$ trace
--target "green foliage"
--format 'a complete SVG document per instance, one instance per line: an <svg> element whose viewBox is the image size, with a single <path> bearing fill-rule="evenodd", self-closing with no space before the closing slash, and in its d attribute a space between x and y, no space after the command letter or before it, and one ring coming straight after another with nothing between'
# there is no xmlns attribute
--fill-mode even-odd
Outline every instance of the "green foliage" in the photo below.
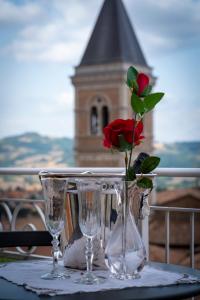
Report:
<svg viewBox="0 0 200 300"><path fill-rule="evenodd" d="M136 87L137 89L137 85L136 78L137 80L138 71L132 66L130 67L129 68L127 72L127 79L126 83L129 88L131 88Z"/></svg>
<svg viewBox="0 0 200 300"><path fill-rule="evenodd" d="M130 144L125 140L123 135L119 135L119 145L120 143L119 151L122 152L130 151L132 147L132 144Z"/></svg>
<svg viewBox="0 0 200 300"><path fill-rule="evenodd" d="M138 166L139 166L142 174L148 174L155 169L158 165L160 161L160 159L159 157L151 156L147 156L147 154L145 153L141 153L137 156L139 157L134 161L138 163L134 163L133 167L130 167L127 173L127 178L128 180L132 180L136 179L136 174ZM147 177L143 176L137 179L137 183L138 187L143 188L152 189L153 187L153 183L151 178ZM144 158L144 156L145 155L148 157Z"/></svg>
<svg viewBox="0 0 200 300"><path fill-rule="evenodd" d="M131 100L131 105L134 112L140 114L141 117L143 114L148 112L152 110L155 106L162 98L164 95L164 93L155 93L145 96L144 95L144 100L142 100L134 93L132 93ZM143 95L148 94L150 90L149 87L147 87L146 92L143 93Z"/></svg>
<svg viewBox="0 0 200 300"><path fill-rule="evenodd" d="M129 167L129 169L127 171L127 176L126 177L127 181L132 181L136 179L136 176L135 171L133 167Z"/></svg>
<svg viewBox="0 0 200 300"><path fill-rule="evenodd" d="M144 105L145 113L146 113L152 110L155 106L162 98L164 95L164 93L155 93L151 94L147 96L144 99L144 103L143 101Z"/></svg>
<svg viewBox="0 0 200 300"><path fill-rule="evenodd" d="M142 94L141 93L141 97L145 97L149 95L150 94L152 90L152 86L150 85L148 85L144 90Z"/></svg>
<svg viewBox="0 0 200 300"><path fill-rule="evenodd" d="M134 112L139 114L142 115L144 113L145 109L143 101L134 93L132 93L131 100L131 105Z"/></svg>
<svg viewBox="0 0 200 300"><path fill-rule="evenodd" d="M136 80L133 80L132 82L132 86L135 91L139 90L138 89L138 84Z"/></svg>
<svg viewBox="0 0 200 300"><path fill-rule="evenodd" d="M149 189L153 189L153 183L151 179L147 177L142 177L137 180L137 185L138 187L146 189L146 188Z"/></svg>
<svg viewBox="0 0 200 300"><path fill-rule="evenodd" d="M160 162L160 158L155 156L150 156L145 159L144 160L141 165L141 171L143 174L147 174L151 172L158 166Z"/></svg>

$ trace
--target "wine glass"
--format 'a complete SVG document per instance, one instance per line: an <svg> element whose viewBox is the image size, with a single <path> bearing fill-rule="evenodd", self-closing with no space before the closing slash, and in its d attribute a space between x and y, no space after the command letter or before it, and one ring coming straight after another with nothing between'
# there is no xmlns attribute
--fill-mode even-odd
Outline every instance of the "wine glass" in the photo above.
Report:
<svg viewBox="0 0 200 300"><path fill-rule="evenodd" d="M88 178L84 180L78 180L77 183L78 196L79 206L79 223L82 233L86 238L86 248L85 252L86 262L87 269L83 276L74 281L77 283L85 284L89 285L103 283L107 279L102 276L96 276L92 271L92 264L94 255L93 252L93 238L97 235L100 230L100 216L101 212L100 207L101 199L100 201L101 193L101 187L100 183L93 179Z"/></svg>
<svg viewBox="0 0 200 300"><path fill-rule="evenodd" d="M41 276L42 279L54 279L59 278L64 279L70 277L68 273L64 271L59 270L58 262L59 256L60 258L61 252L59 246L59 236L64 228L65 218L66 214L65 213L65 193L67 181L64 178L54 177L52 175L48 175L48 173L41 173L39 174L45 200L45 220L46 226L48 230L52 236L52 246L53 266L52 270L48 273Z"/></svg>

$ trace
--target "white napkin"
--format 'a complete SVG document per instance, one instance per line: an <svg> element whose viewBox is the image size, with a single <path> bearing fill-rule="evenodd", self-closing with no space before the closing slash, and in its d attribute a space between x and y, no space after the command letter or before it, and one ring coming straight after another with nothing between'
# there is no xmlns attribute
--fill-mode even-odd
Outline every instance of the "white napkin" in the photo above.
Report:
<svg viewBox="0 0 200 300"><path fill-rule="evenodd" d="M86 239L83 235L82 237L74 241L73 240L73 244L69 244L66 248L64 252L63 260L64 262L64 266L76 269L83 270L86 268L85 247L86 243ZM93 265L94 269L98 269L105 270L107 269L105 264L104 255L105 257L102 247L101 248L99 239L94 238L93 243L93 255L94 253Z"/></svg>
<svg viewBox="0 0 200 300"><path fill-rule="evenodd" d="M97 285L82 285L74 283L74 280L80 277L83 272L79 271L71 271L71 278L63 280L59 279L53 280L46 280L39 278L45 273L50 271L52 267L52 262L48 260L44 260L40 261L31 261L10 263L1 265L0 272L0 277L1 277L18 285L23 285L28 290L35 292L39 295L49 295L72 294L79 292L90 292L103 291L113 289L121 289L129 287L148 287L165 286L174 284L189 283L195 283L200 282L198 278L189 275L165 271L157 269L151 266L145 266L141 273L141 278L132 280L118 280L110 277L108 271L94 271L95 274L103 276L107 278L105 283Z"/></svg>

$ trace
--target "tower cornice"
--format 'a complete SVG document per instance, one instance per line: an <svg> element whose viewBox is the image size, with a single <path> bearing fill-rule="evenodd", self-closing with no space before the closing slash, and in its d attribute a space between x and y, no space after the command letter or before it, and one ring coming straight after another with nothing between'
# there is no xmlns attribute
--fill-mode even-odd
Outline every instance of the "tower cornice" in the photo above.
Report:
<svg viewBox="0 0 200 300"><path fill-rule="evenodd" d="M113 63L111 64L94 65L90 66L79 66L75 68L75 73L71 78L73 84L75 85L80 84L84 84L89 82L93 83L94 82L98 82L98 81L107 83L109 82L113 82L124 81L125 77L128 67L132 64L128 63ZM154 84L156 79L157 78L152 75L152 68L146 66L134 65L135 68L141 72L148 74L151 79L152 83L153 84Z"/></svg>

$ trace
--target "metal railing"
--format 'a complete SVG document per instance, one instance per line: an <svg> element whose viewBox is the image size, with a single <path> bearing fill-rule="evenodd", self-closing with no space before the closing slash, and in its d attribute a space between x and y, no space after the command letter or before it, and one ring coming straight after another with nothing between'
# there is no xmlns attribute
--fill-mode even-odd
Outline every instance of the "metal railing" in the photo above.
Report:
<svg viewBox="0 0 200 300"><path fill-rule="evenodd" d="M40 171L44 170L47 171L52 172L75 173L80 173L86 171L105 173L105 172L112 173L122 173L124 172L124 168L81 168L77 167L71 168L11 168L7 167L5 168L0 168L0 175L38 175ZM200 177L200 168L158 168L154 170L156 176L161 177L159 176L168 177Z"/></svg>
<svg viewBox="0 0 200 300"><path fill-rule="evenodd" d="M43 209L44 200L30 199L7 198L0 198L0 210L4 209L3 210L7 219L8 226L10 231L14 231L18 230L16 225L19 214L22 209L28 206L29 208L34 209L39 217L44 228L46 228L45 222L45 218L44 214ZM38 247L34 246L26 250L25 250L20 247L16 247L16 249L19 254L26 255L30 255L34 253ZM23 231L27 230L36 231L38 230L37 226L33 223L29 223L24 224L23 227L19 230ZM0 219L0 231L4 231L4 226ZM12 207L14 203L14 209L11 210L11 205Z"/></svg>
<svg viewBox="0 0 200 300"><path fill-rule="evenodd" d="M190 208L171 207L155 206L151 206L152 211L165 211L165 259L168 264L170 261L170 212L182 212L190 214L190 231L191 235L190 242L190 258L191 266L195 267L194 251L195 249L194 241L195 223L194 221L195 215L200 213L200 209ZM71 173L77 174L85 171L89 171L93 173L123 173L125 168L59 168L0 168L0 175L37 175L41 170L45 170L50 172ZM155 176L158 177L200 177L200 168L157 168L155 171ZM0 204L4 209L11 224L15 223L16 216L22 206L15 207L14 216L14 221L12 220L13 216L6 203L10 201L20 201L24 203L28 202L32 202L44 223L44 217L40 208L38 211L37 204L37 200L17 199L11 199L7 198L5 199L0 199ZM142 223L142 235L147 251L147 255L149 252L149 221L147 217ZM32 225L28 224L29 228L32 228L32 230L37 230ZM0 230L2 229L0 223Z"/></svg>
<svg viewBox="0 0 200 300"><path fill-rule="evenodd" d="M194 236L195 230L195 221L194 223L195 218L195 214L200 214L200 209L191 208L171 207L155 206L151 206L151 210L154 211L161 211L165 213L165 261L166 263L170 263L170 214L171 212L175 212L188 213L190 216L190 264L193 269L195 266L195 255L194 251L195 247L195 238L194 240L195 234Z"/></svg>

